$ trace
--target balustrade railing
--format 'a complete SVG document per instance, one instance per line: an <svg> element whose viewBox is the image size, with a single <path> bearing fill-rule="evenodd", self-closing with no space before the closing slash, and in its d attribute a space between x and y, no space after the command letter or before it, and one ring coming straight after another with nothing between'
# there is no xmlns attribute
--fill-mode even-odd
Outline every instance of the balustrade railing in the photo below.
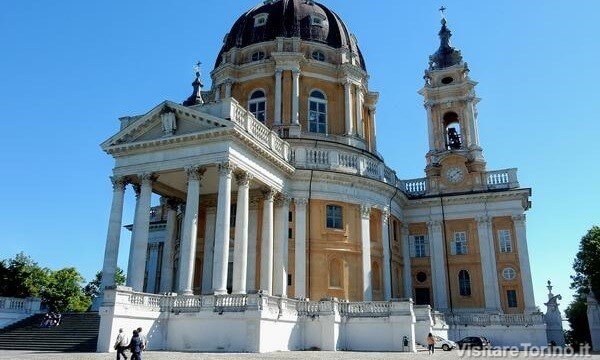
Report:
<svg viewBox="0 0 600 360"><path fill-rule="evenodd" d="M446 314L445 317L446 322L451 325L480 326L500 325L507 326L523 326L540 325L544 324L543 315L541 314L485 314L468 313L464 314Z"/></svg>
<svg viewBox="0 0 600 360"><path fill-rule="evenodd" d="M339 304L340 315L348 317L389 317L391 313L391 302L345 302Z"/></svg>
<svg viewBox="0 0 600 360"><path fill-rule="evenodd" d="M215 301L214 312L244 312L247 308L248 300L248 296L244 294L240 294L238 295L219 295L215 296Z"/></svg>
<svg viewBox="0 0 600 360"><path fill-rule="evenodd" d="M40 311L41 300L37 298L18 298L0 297L0 312L21 313L35 313Z"/></svg>

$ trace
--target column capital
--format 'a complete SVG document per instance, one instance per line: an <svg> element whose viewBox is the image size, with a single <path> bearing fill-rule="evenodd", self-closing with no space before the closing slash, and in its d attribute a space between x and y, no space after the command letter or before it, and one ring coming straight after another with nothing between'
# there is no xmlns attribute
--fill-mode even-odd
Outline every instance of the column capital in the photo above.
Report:
<svg viewBox="0 0 600 360"><path fill-rule="evenodd" d="M280 207L283 206L289 206L291 199L288 194L282 193L278 193L275 199L275 202L276 206Z"/></svg>
<svg viewBox="0 0 600 360"><path fill-rule="evenodd" d="M475 218L476 221L478 226L482 226L491 224L491 217L487 216L479 216Z"/></svg>
<svg viewBox="0 0 600 360"><path fill-rule="evenodd" d="M250 181L253 179L253 176L246 172L240 171L235 173L235 175L236 181L238 186L248 186Z"/></svg>
<svg viewBox="0 0 600 360"><path fill-rule="evenodd" d="M198 166L189 166L191 167L186 167L185 170L189 180L201 180L202 177L206 171L206 168Z"/></svg>
<svg viewBox="0 0 600 360"><path fill-rule="evenodd" d="M141 191L141 185L137 183L131 183L133 189L135 194L136 198L139 198Z"/></svg>
<svg viewBox="0 0 600 360"><path fill-rule="evenodd" d="M294 69L293 68L292 73L294 76L295 77L299 77L301 73L301 70L299 69Z"/></svg>
<svg viewBox="0 0 600 360"><path fill-rule="evenodd" d="M182 203L182 201L178 199L170 197L167 197L166 200L165 204L167 209L170 210L177 211Z"/></svg>
<svg viewBox="0 0 600 360"><path fill-rule="evenodd" d="M366 220L370 219L371 207L370 205L366 204L361 204L360 207L361 214L361 218L364 220Z"/></svg>
<svg viewBox="0 0 600 360"><path fill-rule="evenodd" d="M277 191L272 188L264 188L262 191L264 200L269 201L274 201L274 198L277 193Z"/></svg>
<svg viewBox="0 0 600 360"><path fill-rule="evenodd" d="M284 70L280 68L277 68L275 71L275 72L277 76L281 76Z"/></svg>
<svg viewBox="0 0 600 360"><path fill-rule="evenodd" d="M234 169L235 171L235 167L233 163L229 161L224 161L218 164L218 171L219 175L231 176L233 171Z"/></svg>
<svg viewBox="0 0 600 360"><path fill-rule="evenodd" d="M297 206L306 207L308 203L308 199L306 198L294 198L294 204Z"/></svg>
<svg viewBox="0 0 600 360"><path fill-rule="evenodd" d="M389 223L390 217L391 216L389 208L386 206L384 206L381 211L382 211L382 222L384 225L388 223Z"/></svg>
<svg viewBox="0 0 600 360"><path fill-rule="evenodd" d="M526 215L524 214L518 214L520 215L515 215L511 216L512 219L515 224L524 225L526 222Z"/></svg>
<svg viewBox="0 0 600 360"><path fill-rule="evenodd" d="M440 220L431 220L427 222L427 226L433 231L441 231L442 223L442 221Z"/></svg>
<svg viewBox="0 0 600 360"><path fill-rule="evenodd" d="M138 175L138 177L141 179L142 183L147 182L151 183L155 182L158 178L158 177L159 176L154 173L143 173Z"/></svg>
<svg viewBox="0 0 600 360"><path fill-rule="evenodd" d="M121 176L111 176L110 179L113 187L113 191L124 191L126 186L129 182L128 178Z"/></svg>
<svg viewBox="0 0 600 360"><path fill-rule="evenodd" d="M403 222L401 228L401 229L403 236L408 236L409 234L409 229L410 229L408 224Z"/></svg>

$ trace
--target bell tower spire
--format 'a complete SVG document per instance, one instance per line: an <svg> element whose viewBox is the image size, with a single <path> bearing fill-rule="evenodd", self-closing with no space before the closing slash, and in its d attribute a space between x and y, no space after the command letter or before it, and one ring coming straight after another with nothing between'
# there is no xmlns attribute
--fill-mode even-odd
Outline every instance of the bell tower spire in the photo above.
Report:
<svg viewBox="0 0 600 360"><path fill-rule="evenodd" d="M439 32L440 44L436 52L429 57L429 66L425 73L425 85L419 92L424 98L424 104L427 111L429 150L426 156L427 162L426 173L430 181L430 190L442 192L475 190L482 187L484 183L485 162L479 142L476 105L481 100L475 96L475 86L478 84L469 77L469 69L467 63L463 61L461 51L453 47L450 42L452 33L448 27L445 12L446 8L442 7L440 11L442 15L441 28Z"/></svg>

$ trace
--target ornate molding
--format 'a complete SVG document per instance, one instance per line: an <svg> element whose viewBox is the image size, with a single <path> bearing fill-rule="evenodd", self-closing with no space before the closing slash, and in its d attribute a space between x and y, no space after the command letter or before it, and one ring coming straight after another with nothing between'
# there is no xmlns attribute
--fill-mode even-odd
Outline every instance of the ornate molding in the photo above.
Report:
<svg viewBox="0 0 600 360"><path fill-rule="evenodd" d="M478 226L490 225L492 220L492 218L488 216L477 216L475 219L477 223Z"/></svg>
<svg viewBox="0 0 600 360"><path fill-rule="evenodd" d="M438 232L442 230L442 221L440 220L431 220L427 222L428 229L431 229L432 232Z"/></svg>
<svg viewBox="0 0 600 360"><path fill-rule="evenodd" d="M361 218L364 220L370 220L371 206L366 204L361 204L360 209L361 214Z"/></svg>
<svg viewBox="0 0 600 360"><path fill-rule="evenodd" d="M231 177L233 172L235 169L235 167L232 162L228 161L225 161L218 164L218 172L220 176L226 176Z"/></svg>
<svg viewBox="0 0 600 360"><path fill-rule="evenodd" d="M136 198L140 198L139 197L141 193L141 185L136 183L133 183L131 184L135 194Z"/></svg>
<svg viewBox="0 0 600 360"><path fill-rule="evenodd" d="M166 200L165 205L168 210L170 210L177 211L182 203L181 201L175 198L169 197L167 197Z"/></svg>
<svg viewBox="0 0 600 360"><path fill-rule="evenodd" d="M117 191L124 192L127 184L129 183L129 181L126 177L122 177L112 176L110 178L113 187L113 191Z"/></svg>
<svg viewBox="0 0 600 360"><path fill-rule="evenodd" d="M389 224L390 216L391 216L389 208L386 205L382 210L382 223L385 224Z"/></svg>
<svg viewBox="0 0 600 360"><path fill-rule="evenodd" d="M294 198L294 203L296 207L306 207L308 203L308 199L306 198Z"/></svg>
<svg viewBox="0 0 600 360"><path fill-rule="evenodd" d="M291 202L291 198L287 194L283 193L278 193L275 199L275 205L279 207L286 206L290 207L289 206Z"/></svg>
<svg viewBox="0 0 600 360"><path fill-rule="evenodd" d="M147 183L151 183L155 182L158 178L158 177L159 176L154 173L143 173L137 176L142 180L142 185L145 181Z"/></svg>
<svg viewBox="0 0 600 360"><path fill-rule="evenodd" d="M246 172L242 172L240 171L235 174L236 181L238 186L249 186L250 181L253 179L253 176L250 174Z"/></svg>
<svg viewBox="0 0 600 360"><path fill-rule="evenodd" d="M186 167L185 170L189 180L196 180L201 181L202 177L206 171L206 168L198 166L189 166L191 167Z"/></svg>
<svg viewBox="0 0 600 360"><path fill-rule="evenodd" d="M264 200L267 201L273 202L276 194L277 194L277 191L272 188L264 188L262 191Z"/></svg>
<svg viewBox="0 0 600 360"><path fill-rule="evenodd" d="M511 216L512 219L515 224L520 224L524 225L526 222L526 216L525 214L521 214L519 215L515 215Z"/></svg>

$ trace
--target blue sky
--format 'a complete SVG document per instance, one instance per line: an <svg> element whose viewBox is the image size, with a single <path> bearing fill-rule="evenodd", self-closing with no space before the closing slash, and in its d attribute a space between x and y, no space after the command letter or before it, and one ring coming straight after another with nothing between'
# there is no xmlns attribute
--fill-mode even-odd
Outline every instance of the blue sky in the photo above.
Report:
<svg viewBox="0 0 600 360"><path fill-rule="evenodd" d="M0 97L4 141L0 142L2 205L0 220L0 258L8 258L23 250L42 265L55 269L75 265L88 280L101 268L112 192L108 177L114 162L100 150L99 144L118 130L118 117L145 113L165 99L181 102L190 94L194 62L203 60L205 75L211 71L223 38L238 15L258 3L254 0L150 2L146 1L10 0L0 2ZM520 185L533 188L533 207L528 214L529 249L537 304L542 306L546 296L545 282L550 278L564 297L562 310L570 300L569 277L579 240L591 226L599 224L600 188L597 145L600 132L599 67L600 50L595 35L600 1L485 1L463 0L401 2L388 0L371 1L325 0L325 4L340 14L359 41L371 76L370 89L381 93L377 114L379 151L402 178L423 178L427 145L425 111L417 91L423 84L422 76L429 57L438 48L439 8L444 3L455 46L460 48L471 69L471 77L478 82L480 137L489 170L518 167ZM125 268L130 234L124 232L119 263ZM129 190L124 222L131 222L133 199Z"/></svg>

